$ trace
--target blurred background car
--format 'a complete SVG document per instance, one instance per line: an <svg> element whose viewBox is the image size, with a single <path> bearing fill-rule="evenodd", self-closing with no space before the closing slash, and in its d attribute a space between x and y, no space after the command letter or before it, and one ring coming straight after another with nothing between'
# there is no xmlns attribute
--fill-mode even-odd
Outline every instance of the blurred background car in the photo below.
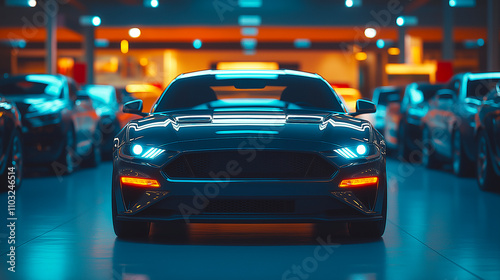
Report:
<svg viewBox="0 0 500 280"><path fill-rule="evenodd" d="M108 159L112 158L113 138L121 130L122 126L119 120L125 118L123 111L122 113L123 101L121 92L117 91L115 87L108 85L84 85L81 94L87 94L92 99L92 103L95 109L97 114L100 118L100 132L102 132L102 136L101 143L102 141L101 149L103 158Z"/></svg>
<svg viewBox="0 0 500 280"><path fill-rule="evenodd" d="M373 92L372 99L373 103L377 105L377 110L375 114L373 114L373 119L372 123L377 130L384 136L385 130L385 122L387 110L387 106L391 103L400 103L404 92L402 87L386 86L375 88Z"/></svg>
<svg viewBox="0 0 500 280"><path fill-rule="evenodd" d="M77 166L82 165L96 166L100 160L100 143L93 140L99 137L98 126L99 117L94 109L90 97L77 95L77 86L73 79L62 75L33 74L11 77L0 80L0 92L9 100L15 102L21 114L22 126L23 149L25 154L25 163L30 165L43 166L49 164L54 172L59 175L72 173Z"/></svg>
<svg viewBox="0 0 500 280"><path fill-rule="evenodd" d="M474 164L476 157L475 132L476 128L475 117L484 97L490 92L496 88L496 84L500 81L500 72L496 73L492 72L490 73L464 73L455 75L445 87L446 89L442 90L434 97L422 127L425 131L423 140L427 142L426 147L423 152L424 158L424 164L429 167L437 167L441 163L452 163L452 168L455 175L460 176L465 176L472 175L475 169Z"/></svg>
<svg viewBox="0 0 500 280"><path fill-rule="evenodd" d="M23 172L23 153L21 137L21 118L18 110L14 104L8 101L2 96L0 94L0 174L1 186L0 191L7 190L8 185L7 183L9 179L8 177L10 172L15 172L15 187L19 187L21 185Z"/></svg>
<svg viewBox="0 0 500 280"><path fill-rule="evenodd" d="M401 103L393 102L389 104L387 111L386 118L385 137L388 147L392 149L397 149L398 157L402 159L410 160L411 151L420 151L422 147L415 141L421 139L421 120L426 115L428 108L428 102L443 85L439 84L419 83L410 83L405 89ZM420 161L420 153L414 153L415 156L411 158L411 160L416 162Z"/></svg>
<svg viewBox="0 0 500 280"><path fill-rule="evenodd" d="M496 89L492 90L485 98L478 110L478 114L475 115L476 132L475 135L477 151L476 168L476 176L479 187L483 190L500 190L500 103L500 83L497 83Z"/></svg>

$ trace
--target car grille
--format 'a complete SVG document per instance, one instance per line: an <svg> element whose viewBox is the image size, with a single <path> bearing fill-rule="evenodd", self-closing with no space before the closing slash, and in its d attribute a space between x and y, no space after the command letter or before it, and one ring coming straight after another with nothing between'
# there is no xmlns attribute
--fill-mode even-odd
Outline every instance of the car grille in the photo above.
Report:
<svg viewBox="0 0 500 280"><path fill-rule="evenodd" d="M221 179L225 180L238 179L290 179L294 180L301 179L330 179L337 170L332 164L318 154L299 152L275 151L247 151L217 151L190 153L182 154L166 165L163 171L169 178L178 179L188 178L207 179Z"/></svg>
<svg viewBox="0 0 500 280"><path fill-rule="evenodd" d="M293 213L295 210L295 204L293 200L214 200L209 202L209 205L203 210L202 214L220 213L227 214L257 213Z"/></svg>

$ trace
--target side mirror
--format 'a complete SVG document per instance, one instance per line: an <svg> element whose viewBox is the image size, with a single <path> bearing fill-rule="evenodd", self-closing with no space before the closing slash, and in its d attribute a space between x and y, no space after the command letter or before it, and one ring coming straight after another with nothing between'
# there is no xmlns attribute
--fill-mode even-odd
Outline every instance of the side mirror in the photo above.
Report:
<svg viewBox="0 0 500 280"><path fill-rule="evenodd" d="M449 89L441 89L437 91L436 95L438 100L451 100L455 99L455 92Z"/></svg>
<svg viewBox="0 0 500 280"><path fill-rule="evenodd" d="M128 102L123 105L123 112L125 113L134 114L142 116L145 116L149 114L145 113L142 112L143 108L143 101L141 100L134 100L129 102Z"/></svg>
<svg viewBox="0 0 500 280"><path fill-rule="evenodd" d="M358 99L356 103L356 112L351 114L353 116L357 116L362 114L366 114L375 113L376 111L376 106L373 102L361 99Z"/></svg>

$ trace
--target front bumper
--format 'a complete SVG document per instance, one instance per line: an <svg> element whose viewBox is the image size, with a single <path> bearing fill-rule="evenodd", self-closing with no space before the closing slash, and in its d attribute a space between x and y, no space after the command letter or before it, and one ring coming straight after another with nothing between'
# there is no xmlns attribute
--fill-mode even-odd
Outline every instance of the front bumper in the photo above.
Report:
<svg viewBox="0 0 500 280"><path fill-rule="evenodd" d="M183 220L187 222L212 223L301 223L336 221L340 222L353 221L375 221L382 220L383 200L386 194L385 159L382 155L375 159L362 164L339 167L336 173L331 179L322 181L308 180L262 180L258 179L228 180L223 177L219 180L171 180L162 171L165 165L140 164L121 159L115 154L113 177L113 198L116 203L116 219L126 221L166 221ZM119 176L134 176L157 179L161 188L137 188L121 185ZM343 179L363 177L379 176L378 185L358 188L339 188L338 186Z"/></svg>

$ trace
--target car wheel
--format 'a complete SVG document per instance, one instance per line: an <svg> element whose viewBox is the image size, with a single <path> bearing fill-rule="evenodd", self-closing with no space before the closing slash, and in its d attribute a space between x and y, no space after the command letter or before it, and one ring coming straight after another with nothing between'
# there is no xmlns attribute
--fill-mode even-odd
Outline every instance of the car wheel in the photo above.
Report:
<svg viewBox="0 0 500 280"><path fill-rule="evenodd" d="M472 164L467 158L465 154L464 149L463 143L460 132L457 128L453 133L452 146L453 147L452 160L453 171L456 176L463 177L470 175L472 168Z"/></svg>
<svg viewBox="0 0 500 280"><path fill-rule="evenodd" d="M54 171L56 175L61 176L70 174L74 172L75 168L75 150L76 146L75 141L75 136L74 132L72 128L67 130L66 135L64 141L64 147L59 158L52 166Z"/></svg>
<svg viewBox="0 0 500 280"><path fill-rule="evenodd" d="M13 132L12 145L4 171L1 175L2 182L7 182L9 175L9 168L14 168L15 172L15 186L17 190L21 185L23 174L23 152L21 139L19 131L16 130Z"/></svg>
<svg viewBox="0 0 500 280"><path fill-rule="evenodd" d="M398 158L401 159L408 160L409 158L409 153L406 141L405 128L404 124L402 122L399 126L398 131L398 145L397 149L398 153Z"/></svg>
<svg viewBox="0 0 500 280"><path fill-rule="evenodd" d="M486 133L483 131L479 134L478 143L477 152L478 150L476 165L476 176L478 184L480 189L485 191L489 191L494 189L495 182L498 182L500 179L496 174L493 168L489 149L487 144Z"/></svg>
<svg viewBox="0 0 500 280"><path fill-rule="evenodd" d="M350 222L348 225L349 233L351 237L377 238L381 237L384 234L386 225L387 207L387 192L386 192L383 203L382 216L382 220L374 222Z"/></svg>
<svg viewBox="0 0 500 280"><path fill-rule="evenodd" d="M112 218L114 231L117 237L126 239L133 238L143 238L148 237L150 229L150 222L121 221L116 219L117 214L115 196L114 190L113 188L112 195Z"/></svg>
<svg viewBox="0 0 500 280"><path fill-rule="evenodd" d="M102 156L101 147L100 141L96 141L95 139L101 139L99 135L90 140L92 140L92 145L91 150L89 155L84 162L84 165L90 167L97 167L101 161L102 160Z"/></svg>
<svg viewBox="0 0 500 280"><path fill-rule="evenodd" d="M427 126L425 126L422 131L423 148L422 149L422 164L427 168L432 169L436 169L440 167L440 162L438 158L437 157L436 152L432 144L432 140L430 130Z"/></svg>

